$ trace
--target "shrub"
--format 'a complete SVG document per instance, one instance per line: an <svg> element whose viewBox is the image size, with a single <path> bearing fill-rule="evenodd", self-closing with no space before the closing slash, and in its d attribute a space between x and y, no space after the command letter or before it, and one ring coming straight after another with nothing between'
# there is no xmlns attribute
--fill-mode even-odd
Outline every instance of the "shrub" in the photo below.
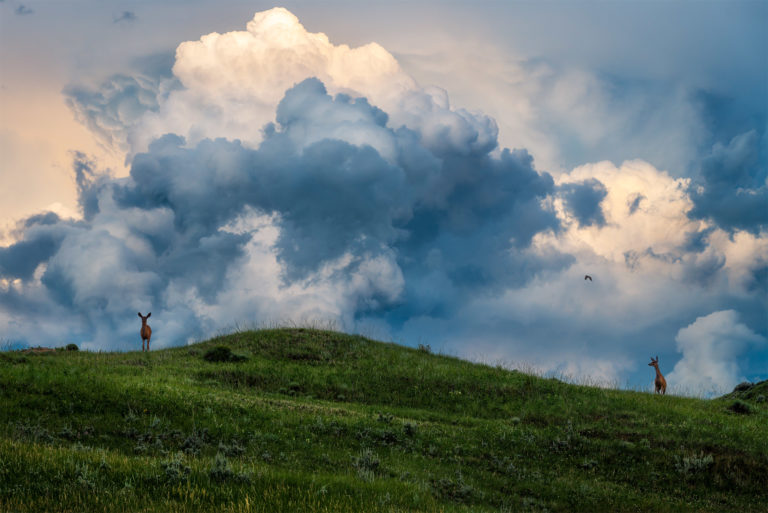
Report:
<svg viewBox="0 0 768 513"><path fill-rule="evenodd" d="M250 475L243 473L235 473L231 468L225 456L220 452L216 454L216 455L209 473L211 480L219 482L232 481L246 483L250 481Z"/></svg>
<svg viewBox="0 0 768 513"><path fill-rule="evenodd" d="M173 484L187 480L191 472L191 468L184 464L182 455L178 452L173 459L161 462L161 466L164 472L166 483Z"/></svg>
<svg viewBox="0 0 768 513"><path fill-rule="evenodd" d="M221 453L217 453L209 473L210 478L215 481L222 482L226 481L234 477L234 473L231 468L225 456Z"/></svg>
<svg viewBox="0 0 768 513"><path fill-rule="evenodd" d="M227 445L220 441L218 448L218 452L230 457L236 457L240 456L245 453L245 448L236 441L233 441L231 445Z"/></svg>
<svg viewBox="0 0 768 513"><path fill-rule="evenodd" d="M752 407L747 403L743 401L739 400L735 400L732 404L728 406L728 410L738 414L749 414L753 413Z"/></svg>
<svg viewBox="0 0 768 513"><path fill-rule="evenodd" d="M375 475L381 472L381 463L377 455L369 449L364 449L357 458L353 459L353 466L357 471L359 477L364 480L369 481L373 479Z"/></svg>
<svg viewBox="0 0 768 513"><path fill-rule="evenodd" d="M181 445L181 449L184 453L192 455L197 455L210 439L207 428L200 430L195 429L189 436L184 439Z"/></svg>
<svg viewBox="0 0 768 513"><path fill-rule="evenodd" d="M705 472L713 464L714 460L712 455L701 452L697 454L695 453L690 456L686 456L678 460L676 464L676 468L679 473L689 476L693 476Z"/></svg>
<svg viewBox="0 0 768 513"><path fill-rule="evenodd" d="M441 500L449 500L454 502L463 503L471 501L477 493L470 485L464 482L462 474L458 471L456 479L443 478L439 479L431 478L430 483L434 495Z"/></svg>
<svg viewBox="0 0 768 513"><path fill-rule="evenodd" d="M66 345L65 348L67 351L78 351L79 349L77 345L73 343L70 343Z"/></svg>
<svg viewBox="0 0 768 513"><path fill-rule="evenodd" d="M203 357L206 361L213 362L238 362L248 359L244 356L232 353L230 348L226 346L217 346L210 349L205 353Z"/></svg>

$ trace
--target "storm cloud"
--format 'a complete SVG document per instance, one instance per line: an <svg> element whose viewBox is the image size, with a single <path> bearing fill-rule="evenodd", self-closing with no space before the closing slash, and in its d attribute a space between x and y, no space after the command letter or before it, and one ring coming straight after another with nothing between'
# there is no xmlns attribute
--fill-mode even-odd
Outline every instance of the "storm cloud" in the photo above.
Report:
<svg viewBox="0 0 768 513"><path fill-rule="evenodd" d="M764 139L762 142L756 131L752 130L741 134L730 140L728 144L716 144L708 155L702 160L699 179L691 194L695 205L690 214L692 218L709 219L719 226L730 231L742 229L756 234L768 228L768 167L766 163L768 152Z"/></svg>
<svg viewBox="0 0 768 513"><path fill-rule="evenodd" d="M0 324L10 341L56 345L74 341L95 349L134 349L138 338L136 311L151 311L156 347L186 343L242 323L331 319L340 329L366 332L411 344L422 342L461 356L489 361L525 361L543 371L594 377L615 384L638 383L649 354L660 354L664 372L677 360L691 361L696 350L674 342L677 333L711 315L734 311L731 324L766 338L768 241L761 206L765 185L764 136L749 130L716 144L696 161L697 174L689 177L683 168L663 170L642 157L642 144L619 145L633 123L604 123L618 108L621 92L611 87L612 100L581 109L585 98L606 96L596 74L570 71L549 90L553 111L568 113L566 132L601 142L611 132L609 159L547 173L528 150L499 148L499 123L486 114L453 106L445 89L419 85L387 50L373 42L356 48L332 44L323 33L308 33L293 14L280 8L256 14L243 31L212 33L178 45L173 59L163 52L147 60L140 71L116 73L97 87L73 83L64 92L78 119L110 149L124 152L131 173L123 178L101 169L87 154L73 153L73 174L78 193L79 218L44 212L19 222L12 245L0 248ZM751 344L749 361L733 356L744 376L758 376L768 358L765 345ZM657 106L649 98L629 119L650 117L659 120L675 98ZM682 102L684 123L668 127L673 134L689 123L706 133ZM668 141L688 156L695 145ZM700 387L678 371L677 382Z"/></svg>
<svg viewBox="0 0 768 513"><path fill-rule="evenodd" d="M83 220L77 222L41 216L38 221L28 220L21 240L0 251L3 279L22 282L5 286L4 302L18 301L19 290L36 287L40 304L50 303L82 319L71 333L95 333L92 342L100 347L131 347L125 340L98 337L133 321L132 310L152 309L154 319L182 318L186 323L169 337L156 333L161 346L204 335L238 318L207 319L189 302L173 302L177 292L210 306L231 292L227 276L248 263L255 238L269 225L277 234L261 258L272 257L279 267L280 288L301 287L310 291L322 276L348 292L348 310L317 311L317 315L351 321L359 314L410 317L415 314L446 315L470 298L526 283L553 263L562 267L569 259L537 260L525 254L537 233L557 230L560 222L546 200L556 191L552 177L533 168L533 160L526 152L505 150L492 157L493 140L478 145L477 127L471 123L439 127L440 120L424 120L431 130L426 134L405 127L389 128L387 114L363 98L328 94L322 82L312 77L288 90L276 110L277 123L265 126L259 149L250 149L238 141L206 139L190 148L180 136L164 135L133 159L129 178L116 179L96 174L83 154L75 154L74 168ZM242 228L260 218L266 226ZM433 133L449 134L438 140Z"/></svg>

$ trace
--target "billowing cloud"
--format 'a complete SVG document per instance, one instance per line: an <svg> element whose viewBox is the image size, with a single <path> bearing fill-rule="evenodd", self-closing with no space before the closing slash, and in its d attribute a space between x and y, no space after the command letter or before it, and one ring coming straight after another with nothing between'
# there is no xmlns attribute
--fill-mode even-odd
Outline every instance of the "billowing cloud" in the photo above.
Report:
<svg viewBox="0 0 768 513"><path fill-rule="evenodd" d="M689 195L689 179L675 178L643 161L635 160L616 166L609 161L581 166L558 178L554 205L561 220L561 230L537 234L529 250L540 260L550 253L570 257L568 265L552 267L521 287L507 287L499 296L475 298L463 305L453 322L422 316L410 318L404 329L405 339L428 335L435 346L442 344L448 352L486 361L528 365L543 372L570 375L586 375L603 382L647 388L642 377L649 354L659 354L665 373L679 357L673 341L685 319L700 317L718 309L738 309L742 324L759 333L766 333L766 296L757 292L764 282L768 238L740 231L732 236L726 231L688 215L694 204ZM590 183L599 182L605 193L599 203L605 224L582 224L567 204L567 185ZM741 363L744 376L759 374L768 356L765 351L752 351L750 364ZM670 377L670 386L676 385L677 376ZM584 281L584 274L590 274L594 281ZM693 390L683 387L674 389L683 392Z"/></svg>
<svg viewBox="0 0 768 513"><path fill-rule="evenodd" d="M765 164L766 155L760 156L760 152L768 151L764 141L761 148L760 139L755 130L735 136L727 145L716 144L702 162L700 175L701 183L691 191L695 205L690 214L692 218L710 219L720 226L728 230L745 230L755 233L768 229L768 168Z"/></svg>
<svg viewBox="0 0 768 513"><path fill-rule="evenodd" d="M680 330L675 338L678 350L683 355L667 378L679 389L685 392L701 395L709 395L720 394L730 390L737 384L746 379L740 364L747 350L754 349L765 351L766 339L754 332L739 321L738 313L732 310L715 312L698 318L690 325Z"/></svg>
<svg viewBox="0 0 768 513"><path fill-rule="evenodd" d="M130 347L126 341L109 333L130 333L134 310L153 310L153 320L166 319L172 326L156 330L157 344L168 345L210 332L244 317L290 317L303 314L334 319L351 329L357 316L368 315L407 319L417 311L445 317L470 298L526 283L540 271L565 261L533 258L527 251L535 234L558 229L559 221L546 199L555 191L551 176L537 172L527 152L505 150L493 157L494 140L479 145L475 125L438 112L437 118L416 123L426 131L387 127L388 115L364 99L341 94L329 95L322 81L311 77L288 90L276 109L276 123L266 127L258 150L237 141L207 139L190 148L179 135L164 135L132 159L130 177L118 179L94 173L93 164L77 154L74 167L83 221L41 218L23 228L21 241L0 250L5 286L2 299L20 312L22 299L43 308L79 313L79 318L61 324L68 337L87 335L99 347ZM414 109L412 115L435 116L435 111ZM226 310L216 305L231 304L234 296L242 302ZM29 339L32 335L19 329L14 336ZM270 290L249 299L248 291Z"/></svg>
<svg viewBox="0 0 768 513"><path fill-rule="evenodd" d="M499 148L497 122L485 114L453 107L445 90L418 85L385 49L374 43L355 48L332 44L324 34L311 34L284 8L257 13L244 32L214 33L178 45L173 62L158 57L143 73L114 75L97 90L75 84L66 90L76 115L109 147L125 150L131 174L123 179L100 171L85 155L75 154L74 170L81 212L78 220L46 213L20 223L15 243L0 249L0 325L13 340L55 344L78 340L93 348L133 348L137 337L135 311L151 310L158 347L181 343L216 332L238 322L319 319L335 321L342 329L367 331L411 343L422 341L454 354L489 361L527 362L538 370L622 385L636 380L651 353L671 365L679 355L673 343L681 327L712 312L737 311L740 325L764 337L768 240L762 222L729 209L762 187L753 149L761 141L748 133L713 149L699 176L686 179L680 169L666 171L643 159L592 162L550 174L536 167L529 151ZM608 115L622 100L592 75L568 72L561 76L547 68L531 102L544 97L547 112L580 113L558 128L554 147L569 139L599 148L630 130L626 121L647 115L653 101L631 102L629 114ZM745 375L753 375L768 356L760 352L752 364L739 364ZM695 124L689 104L681 101L676 117ZM693 142L654 134L652 140L692 147ZM728 209L719 207L716 190L729 191ZM674 97L653 112L678 104Z"/></svg>
<svg viewBox="0 0 768 513"><path fill-rule="evenodd" d="M579 223L579 226L589 226L594 225L601 227L605 225L605 217L602 211L600 204L607 192L603 184L596 179L592 178L580 183L571 183L565 184L562 188L562 195L564 203L566 207ZM639 202L640 197L633 199L630 210L632 212L637 209Z"/></svg>

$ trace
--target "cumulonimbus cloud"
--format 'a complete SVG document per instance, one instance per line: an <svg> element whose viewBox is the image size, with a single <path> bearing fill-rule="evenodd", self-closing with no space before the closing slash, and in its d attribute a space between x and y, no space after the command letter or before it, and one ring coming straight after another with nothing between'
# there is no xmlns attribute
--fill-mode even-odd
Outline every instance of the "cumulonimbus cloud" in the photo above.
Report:
<svg viewBox="0 0 768 513"><path fill-rule="evenodd" d="M70 104L83 122L108 145L127 152L131 175L122 179L102 173L82 154L74 155L81 219L64 219L50 213L33 216L20 225L16 242L0 250L0 325L10 340L54 345L74 341L93 348L133 348L137 338L135 311L152 310L158 348L196 339L243 321L330 319L349 330L372 325L397 338L444 343L447 350L467 356L480 349L490 358L531 361L544 370L588 373L591 364L601 379L622 383L622 373L650 353L675 356L674 335L693 318L738 307L741 323L763 334L768 240L761 225L730 223L707 188L718 181L714 163L748 154L741 139L714 151L701 191L690 178L677 178L640 159L586 164L555 177L537 169L528 151L497 148L497 123L487 115L451 107L446 91L418 86L385 49L374 43L354 49L330 43L325 35L308 33L288 10L276 9L256 14L245 31L207 35L178 46L172 76L114 76L99 90L74 85L67 92ZM744 190L758 186L735 172ZM595 279L584 283L585 271Z"/></svg>
<svg viewBox="0 0 768 513"><path fill-rule="evenodd" d="M414 129L389 127L387 114L364 99L341 94L330 96L321 80L311 77L288 90L276 109L277 123L266 127L259 149L252 149L237 141L207 139L190 148L179 135L164 135L132 159L130 178L97 177L79 155L76 164L83 220L30 220L19 242L0 251L5 288L2 299L20 312L19 301L32 297L40 309L80 312L81 322L62 323L67 339L89 333L100 347L125 347L120 340L106 335L113 329L130 331L132 310L155 309L154 318L184 319L174 330L156 330L160 346L209 332L248 313L240 306L236 313L212 307L234 295L244 299L243 282L257 290L250 274L260 261L272 270L269 289L274 297L244 301L259 318L267 301L286 304L281 312L271 308L270 317L289 317L299 311L350 323L360 314L411 316L413 309L446 316L469 297L525 283L547 264L525 254L535 234L559 228L556 216L545 200L555 191L552 178L535 170L527 153L504 150L497 158L489 155L495 144L477 148L477 137L452 138L453 125L440 129L433 119L426 130L447 134L437 144ZM421 290L424 279L434 291L427 296ZM15 336L31 338L22 328Z"/></svg>
<svg viewBox="0 0 768 513"><path fill-rule="evenodd" d="M171 77L114 75L96 90L81 86L70 86L65 92L70 106L81 119L108 144L132 155L146 150L152 140L169 132L183 136L187 144L193 145L206 138L238 139L253 148L262 140L262 126L275 120L275 110L287 89L307 78L317 77L333 95L340 93L361 97L386 111L394 128L403 125L419 132L425 145L435 149L441 146L484 152L496 146L497 130L495 122L487 116L450 107L446 93L435 88L423 89L402 69L395 58L380 45L371 43L355 48L331 43L324 33L309 33L294 15L282 7L254 14L245 31L206 34L196 41L183 42L177 48Z"/></svg>
<svg viewBox="0 0 768 513"><path fill-rule="evenodd" d="M678 349L684 356L677 362L668 377L681 391L701 395L709 395L720 394L728 391L745 378L740 363L746 351L766 344L766 338L757 334L740 322L738 313L732 310L715 312L697 319L690 325L680 330L675 339Z"/></svg>

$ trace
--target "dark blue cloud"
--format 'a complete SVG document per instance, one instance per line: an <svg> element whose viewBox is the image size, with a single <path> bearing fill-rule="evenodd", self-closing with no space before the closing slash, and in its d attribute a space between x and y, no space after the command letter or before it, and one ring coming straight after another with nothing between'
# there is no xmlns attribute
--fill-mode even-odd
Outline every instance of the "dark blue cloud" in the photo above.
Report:
<svg viewBox="0 0 768 513"><path fill-rule="evenodd" d="M634 214L640 207L643 200L646 199L645 196L639 193L634 193L630 198L628 202L628 207L630 215Z"/></svg>
<svg viewBox="0 0 768 513"><path fill-rule="evenodd" d="M0 248L0 276L16 279L29 280L39 264L48 260L57 250L63 238L63 234L44 230L28 230L24 239L6 248Z"/></svg>
<svg viewBox="0 0 768 513"><path fill-rule="evenodd" d="M84 155L75 153L74 170L84 220L76 224L47 215L27 220L22 239L0 252L0 275L30 280L35 270L44 265L40 281L49 302L83 317L84 333L108 332L134 320L128 313L141 303L161 314L190 319L175 335L182 339L198 334L205 322L188 307L170 306L169 299L181 290L194 295L192 300L212 305L226 292L227 276L244 259L254 231L234 232L226 228L248 210L270 216L280 230L273 247L286 285L305 282L330 264L339 265L337 280L365 272L365 261L392 261L405 280L399 294L370 285L355 300L353 314L380 317L396 323L418 315L444 316L472 298L524 285L542 271L569 266L573 258L553 253L548 257L534 257L527 251L535 234L560 229L549 199L556 191L552 177L536 170L528 152L503 150L497 157L490 154L496 142L483 142L483 152L474 137L438 142L439 126L431 125L430 148L422 143L422 133L404 127L388 128L388 115L362 98L328 94L319 79L308 79L289 90L277 108L276 124L264 128L265 138L258 149L247 148L238 141L208 140L187 148L183 138L170 134L153 141L148 150L133 157L129 179L116 179L98 173ZM23 300L11 290L0 293L4 302ZM363 133L371 143L355 142ZM375 147L392 148L385 156Z"/></svg>
<svg viewBox="0 0 768 513"><path fill-rule="evenodd" d="M137 18L135 13L131 11L123 11L120 15L114 18L113 23L129 22L134 22Z"/></svg>
<svg viewBox="0 0 768 513"><path fill-rule="evenodd" d="M606 222L605 217L600 204L607 194L607 189L599 180L592 178L579 183L572 183L566 184L560 187L560 193L563 198L566 209L576 218L580 227L590 226L595 225L599 227L604 226ZM631 212L633 204L637 208L636 202L639 206L639 201L643 197L638 197L629 208Z"/></svg>
<svg viewBox="0 0 768 513"><path fill-rule="evenodd" d="M34 14L32 13L36 12L32 9L23 4L19 4L14 11L15 14L18 15L22 16Z"/></svg>
<svg viewBox="0 0 768 513"><path fill-rule="evenodd" d="M745 230L755 234L768 227L768 187L765 182L767 173L765 136L761 139L756 131L749 131L733 138L727 145L716 144L707 157L702 160L698 179L691 188L690 194L695 206L688 215L694 219L709 219L725 230Z"/></svg>
<svg viewBox="0 0 768 513"><path fill-rule="evenodd" d="M708 238L714 230L714 226L700 231L692 232L687 234L686 243L682 249L686 252L693 252L700 253L707 249L709 245Z"/></svg>

